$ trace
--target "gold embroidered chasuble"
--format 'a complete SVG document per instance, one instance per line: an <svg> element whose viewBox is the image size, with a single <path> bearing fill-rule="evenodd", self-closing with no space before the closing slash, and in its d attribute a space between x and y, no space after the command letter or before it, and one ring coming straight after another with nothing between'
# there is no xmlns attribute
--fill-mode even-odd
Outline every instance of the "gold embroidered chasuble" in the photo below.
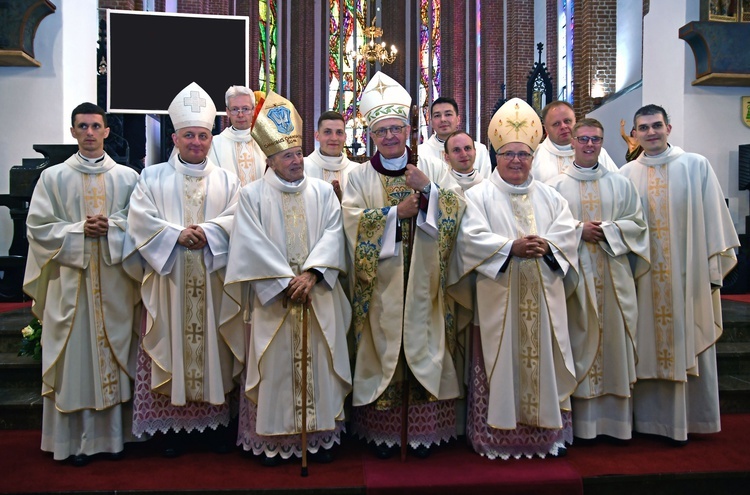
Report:
<svg viewBox="0 0 750 495"><path fill-rule="evenodd" d="M185 405L190 402L207 402L213 404L224 404L226 395L234 386L233 378L239 374L244 352L244 334L240 323L219 330L219 315L226 298L222 288L233 217L240 186L237 177L217 167L208 160L202 169L182 164L175 155L169 162L148 167L144 170L131 200L129 218L133 240L147 264L143 275L141 291L148 315L141 345L152 361L152 376L151 387L154 392L169 396L173 405ZM202 226L209 244L201 250L189 250L176 243L183 228L193 224Z"/></svg>
<svg viewBox="0 0 750 495"><path fill-rule="evenodd" d="M637 343L638 355L637 373L639 379L652 378L684 382L688 375L699 375L698 356L717 341L722 331L719 292L723 277L737 264L734 249L739 242L718 181L706 158L672 145L664 154L654 157L642 156L623 167L622 173L634 183L640 194L649 229L651 270L637 281L639 311Z"/></svg>
<svg viewBox="0 0 750 495"><path fill-rule="evenodd" d="M369 161L351 171L342 203L345 229L354 266L356 282L353 299L353 327L356 349L353 402L356 407L377 401L376 407L385 408L400 404L402 372L399 356L403 350L410 370L414 377L410 401L440 400L456 398L460 393L453 355L456 344L455 322L444 300L444 291L448 262L464 205L459 195L460 188L440 162L420 159L420 167L439 189L430 202L437 219L437 238L433 238L419 227L412 233L409 221L401 221L401 244L396 256L380 259L388 212L412 192L405 184L403 176L388 176L378 173ZM414 246L411 250L408 245L413 239ZM413 253L412 259L407 259L409 251Z"/></svg>
<svg viewBox="0 0 750 495"><path fill-rule="evenodd" d="M256 433L260 435L294 434L301 432L302 408L307 407L307 431L334 430L336 421L344 419L343 402L352 388L346 335L351 319L351 310L338 278L340 273L345 273L344 240L339 202L331 186L321 180L307 177L297 185L280 181L272 169L265 176L242 190L227 269L226 290L235 304L221 315L225 323L242 318L241 294L249 289L252 330L246 356L245 395L257 405ZM302 371L303 305L290 301L284 302L284 292L291 278L311 268L321 271L323 278L313 287L308 318L307 389L307 403L302 405Z"/></svg>
<svg viewBox="0 0 750 495"><path fill-rule="evenodd" d="M635 281L649 270L649 253L648 232L639 196L634 186L628 179L599 167L585 170L570 167L547 183L554 188L568 201L573 217L581 222L600 221L606 240L598 243L580 241L578 270L580 279L574 296L569 298L567 303L569 327L579 384L574 397L591 398L609 394L619 397L630 397L632 385L635 381L636 348L635 343L638 316ZM576 234L581 237L582 227L579 223Z"/></svg>
<svg viewBox="0 0 750 495"><path fill-rule="evenodd" d="M305 173L306 177L318 178L330 183L334 180L338 180L342 191L345 189L347 182L349 172L362 164L349 160L344 152L341 157L330 157L322 155L318 149L309 154L305 159Z"/></svg>
<svg viewBox="0 0 750 495"><path fill-rule="evenodd" d="M495 171L490 178L466 191L467 209L461 224L451 268L450 284L452 293L466 289L459 281L476 271L476 303L483 353L489 385L488 424L493 428L514 429L520 424L557 429L562 428L561 409L569 409L569 398L576 386L573 357L568 336L565 306L566 291L563 279L566 274L572 288L577 284L577 239L574 232L575 224L564 199L551 188L532 180L527 186L514 187L504 182ZM548 241L559 268L552 268L542 258L526 259L509 256L511 243L516 239L529 234L539 235ZM471 297L456 292L456 301L471 306Z"/></svg>

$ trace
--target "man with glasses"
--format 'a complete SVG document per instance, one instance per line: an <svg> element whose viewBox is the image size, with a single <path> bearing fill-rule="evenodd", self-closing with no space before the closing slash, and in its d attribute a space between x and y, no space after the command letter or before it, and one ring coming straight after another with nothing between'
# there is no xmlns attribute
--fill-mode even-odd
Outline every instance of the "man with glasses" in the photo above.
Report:
<svg viewBox="0 0 750 495"><path fill-rule="evenodd" d="M722 332L720 289L723 279L737 263L734 249L740 245L720 185L707 158L668 144L671 127L665 109L656 105L645 105L634 114L635 135L645 152L622 168L623 175L633 181L640 195L649 229L651 270L637 280L638 318L636 344L639 359L636 368L638 380L633 391L634 431L668 437L676 445L687 443L688 433L709 433L720 431L719 401L715 343Z"/></svg>
<svg viewBox="0 0 750 495"><path fill-rule="evenodd" d="M431 123L434 133L425 143L419 153L443 162L446 166L450 165L445 147L445 143L448 137L457 131L461 122L457 102L452 97L440 97L433 101L430 109ZM485 145L473 140L476 156L476 163L474 167L482 178L487 178L492 171L489 153Z"/></svg>
<svg viewBox="0 0 750 495"><path fill-rule="evenodd" d="M355 435L375 443L377 456L384 458L391 455L391 447L402 444L402 433L407 433L406 441L419 457L426 457L431 446L456 437L455 399L460 393L454 361L456 337L451 318L446 317L443 300L446 268L463 208L458 186L443 163L419 157L418 167L410 163L406 141L411 129L408 123L411 98L405 89L393 79L378 71L365 88L360 107L367 121L377 151L371 160L351 171L342 203L345 229L356 279L353 300L353 329L356 343L353 400L352 429Z"/></svg>
<svg viewBox="0 0 750 495"><path fill-rule="evenodd" d="M572 398L574 436L578 438L592 440L600 434L626 441L632 436L632 387L636 380L635 368L636 358L635 341L638 313L635 283L649 268L648 233L638 193L631 181L619 174L606 170L599 161L603 140L603 127L598 120L585 118L577 122L573 129L572 146L575 154L573 164L546 183L558 191L568 202L573 216L578 222L575 235L581 239L578 249L579 282L574 296L567 299L568 325L579 384Z"/></svg>
<svg viewBox="0 0 750 495"><path fill-rule="evenodd" d="M571 145L572 130L576 123L575 114L572 105L565 101L559 100L548 104L542 109L541 118L547 137L535 150L531 173L535 180L545 182L559 174L573 162L574 152ZM600 152L599 162L605 169L615 172L619 169L603 147Z"/></svg>
<svg viewBox="0 0 750 495"><path fill-rule="evenodd" d="M266 157L251 135L251 130L256 102L254 94L248 87L235 85L228 88L225 95L226 111L231 123L230 127L225 128L219 135L214 137L208 156L210 160L222 168L232 173L238 177L242 186L254 181L262 177L266 167Z"/></svg>
<svg viewBox="0 0 750 495"><path fill-rule="evenodd" d="M562 455L566 452L565 444L573 441L569 398L577 384L567 326L564 277L575 287L577 259L576 225L565 200L552 188L535 180L530 174L532 153L541 139L541 124L534 110L523 100L513 98L504 104L492 118L489 128L490 141L497 152L498 164L490 178L465 191L467 207L461 223L452 262L449 284L457 302L477 312L479 327L475 327L472 341L466 434L469 442L478 453L491 459L499 458ZM471 273L476 273L474 296L471 290Z"/></svg>

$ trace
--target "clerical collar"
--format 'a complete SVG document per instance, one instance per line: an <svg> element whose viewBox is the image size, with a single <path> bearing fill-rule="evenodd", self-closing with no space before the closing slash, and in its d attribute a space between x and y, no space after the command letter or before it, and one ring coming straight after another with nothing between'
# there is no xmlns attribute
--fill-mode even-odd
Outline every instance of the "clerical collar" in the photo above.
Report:
<svg viewBox="0 0 750 495"><path fill-rule="evenodd" d="M574 161L573 164L575 168L583 173L596 173L598 170L599 165L598 162L592 167L583 167L579 165Z"/></svg>
<svg viewBox="0 0 750 495"><path fill-rule="evenodd" d="M207 162L207 161L204 157L204 160L200 163L196 164L192 164L187 162L183 160L179 154L178 153L178 158L181 163L182 164L189 169L198 170L200 170L204 168Z"/></svg>
<svg viewBox="0 0 750 495"><path fill-rule="evenodd" d="M439 143L444 144L445 142L445 141L439 138L437 134L434 134L435 138Z"/></svg>
<svg viewBox="0 0 750 495"><path fill-rule="evenodd" d="M658 159L663 157L669 153L672 147L669 143L667 147L663 152L655 155L651 155L647 154L644 150L644 155L649 158L653 158Z"/></svg>
<svg viewBox="0 0 750 495"><path fill-rule="evenodd" d="M405 150L404 153L399 157L390 159L386 158L381 155L381 162L383 166L386 170L393 171L397 171L405 168L407 161L407 154Z"/></svg>
<svg viewBox="0 0 750 495"><path fill-rule="evenodd" d="M406 168L407 161L410 151L407 146L404 154L400 157L393 159L389 159L383 158L380 152L376 152L371 159L370 162L374 169L380 174L393 177L404 175Z"/></svg>
<svg viewBox="0 0 750 495"><path fill-rule="evenodd" d="M236 129L234 126L231 126L230 129L233 134L238 137L243 138L249 137L251 134L251 130L250 128L243 130Z"/></svg>
<svg viewBox="0 0 750 495"><path fill-rule="evenodd" d="M502 181L510 187L516 189L525 189L529 186L533 179L533 177L529 176L525 182L519 185L510 184L501 177L500 178Z"/></svg>
<svg viewBox="0 0 750 495"><path fill-rule="evenodd" d="M317 158L321 160L325 165L334 166L340 165L342 161L344 156L343 152L337 156L329 156L322 154L319 148L315 150Z"/></svg>
<svg viewBox="0 0 750 495"><path fill-rule="evenodd" d="M566 145L559 145L555 143L553 142L555 141L550 140L550 143L556 148L561 151L568 151L572 150L572 146L570 144Z"/></svg>
<svg viewBox="0 0 750 495"><path fill-rule="evenodd" d="M468 174L459 172L453 169L451 169L452 173L456 176L460 178L470 178L475 176L477 171L478 170L474 169L469 173Z"/></svg>
<svg viewBox="0 0 750 495"><path fill-rule="evenodd" d="M287 186L295 187L300 185L304 179L300 179L296 181L287 181L277 174L276 173L276 178L283 184Z"/></svg>
<svg viewBox="0 0 750 495"><path fill-rule="evenodd" d="M88 158L84 156L78 150L77 154L78 154L79 158L88 163L91 164L99 163L103 161L107 153L103 153L101 157L97 158Z"/></svg>

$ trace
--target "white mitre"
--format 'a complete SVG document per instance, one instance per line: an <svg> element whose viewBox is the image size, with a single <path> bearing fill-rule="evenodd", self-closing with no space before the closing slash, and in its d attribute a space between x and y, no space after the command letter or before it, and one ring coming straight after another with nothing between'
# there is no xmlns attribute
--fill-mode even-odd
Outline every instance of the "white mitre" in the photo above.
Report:
<svg viewBox="0 0 750 495"><path fill-rule="evenodd" d="M168 112L173 124L175 131L187 127L200 127L212 130L216 114L216 107L209 94L193 81L179 93L173 100L168 108Z"/></svg>
<svg viewBox="0 0 750 495"><path fill-rule="evenodd" d="M518 98L512 98L502 105L492 117L488 130L489 139L494 149L498 151L506 144L518 142L528 145L533 152L539 144L542 137L542 127L540 119L535 110L526 102Z"/></svg>
<svg viewBox="0 0 750 495"><path fill-rule="evenodd" d="M360 103L360 110L366 120L369 127L381 120L388 118L398 118L408 125L412 99L406 89L393 79L379 71L370 80L363 92Z"/></svg>

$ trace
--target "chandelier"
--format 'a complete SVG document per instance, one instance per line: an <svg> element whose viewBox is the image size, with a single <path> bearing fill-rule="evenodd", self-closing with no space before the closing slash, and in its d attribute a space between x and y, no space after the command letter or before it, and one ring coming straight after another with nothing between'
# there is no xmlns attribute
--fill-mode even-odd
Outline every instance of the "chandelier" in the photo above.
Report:
<svg viewBox="0 0 750 495"><path fill-rule="evenodd" d="M364 35L369 38L369 42L362 45L356 50L349 52L350 57L358 61L365 59L371 64L378 62L390 64L394 62L397 54L397 50L395 46L391 45L390 53L386 48L386 42L375 43L375 38L379 38L383 35L383 30L375 25L376 18L373 18L372 25L363 30Z"/></svg>

